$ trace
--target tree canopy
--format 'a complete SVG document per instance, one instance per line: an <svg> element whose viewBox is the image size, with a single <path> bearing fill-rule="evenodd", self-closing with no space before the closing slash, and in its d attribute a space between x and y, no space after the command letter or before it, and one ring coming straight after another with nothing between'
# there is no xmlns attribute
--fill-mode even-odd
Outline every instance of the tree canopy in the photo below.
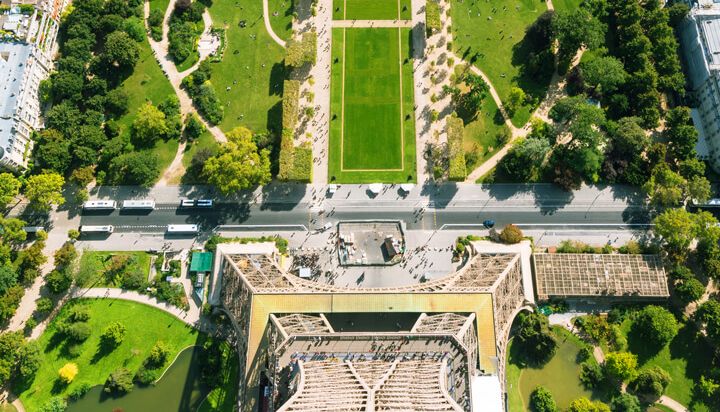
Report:
<svg viewBox="0 0 720 412"><path fill-rule="evenodd" d="M218 154L208 159L203 169L203 174L209 183L217 187L223 194L227 194L248 189L254 186L268 183L271 177L270 170L269 151L265 149L259 151L252 137L252 132L245 128L238 127L226 134L228 142L222 145Z"/></svg>

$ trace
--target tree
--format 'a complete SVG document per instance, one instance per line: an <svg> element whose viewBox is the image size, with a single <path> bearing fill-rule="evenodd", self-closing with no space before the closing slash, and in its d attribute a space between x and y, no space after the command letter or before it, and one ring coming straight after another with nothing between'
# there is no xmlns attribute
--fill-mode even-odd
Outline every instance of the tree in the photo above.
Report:
<svg viewBox="0 0 720 412"><path fill-rule="evenodd" d="M108 168L108 175L107 179L110 183L117 184L132 184L141 185L147 187L151 186L157 178L160 172L157 156L154 153L147 151L126 153L112 159Z"/></svg>
<svg viewBox="0 0 720 412"><path fill-rule="evenodd" d="M40 211L49 211L55 205L62 205L65 201L62 194L62 188L65 182L63 177L57 173L46 173L35 175L28 178L25 189L25 194L33 208Z"/></svg>
<svg viewBox="0 0 720 412"><path fill-rule="evenodd" d="M91 165L73 170L70 176L70 180L76 184L81 187L85 187L89 184L94 180L94 169Z"/></svg>
<svg viewBox="0 0 720 412"><path fill-rule="evenodd" d="M92 332L92 330L89 325L85 322L75 322L66 327L64 330L69 339L77 343L81 343L88 339Z"/></svg>
<svg viewBox="0 0 720 412"><path fill-rule="evenodd" d="M567 64L581 47L585 47L590 49L598 47L604 41L605 26L588 11L584 8L578 8L569 13L565 12L557 13L553 23L553 33L559 44L558 54L561 61Z"/></svg>
<svg viewBox="0 0 720 412"><path fill-rule="evenodd" d="M59 369L58 373L61 380L66 384L71 383L78 374L78 368L77 364L71 362L66 364Z"/></svg>
<svg viewBox="0 0 720 412"><path fill-rule="evenodd" d="M198 119L197 115L193 113L189 113L186 118L184 132L187 139L192 140L199 138L201 134L205 132L206 129L202 122Z"/></svg>
<svg viewBox="0 0 720 412"><path fill-rule="evenodd" d="M720 345L720 302L714 299L710 299L699 306L694 315L696 321L703 325L708 338L715 346Z"/></svg>
<svg viewBox="0 0 720 412"><path fill-rule="evenodd" d="M697 217L684 209L677 209L670 209L665 211L659 215L653 220L654 226L654 233L660 237L665 250L674 258L681 261L688 252L691 243L698 234Z"/></svg>
<svg viewBox="0 0 720 412"><path fill-rule="evenodd" d="M701 298L705 291L705 286L697 279L689 268L685 266L677 266L669 273L671 281L675 288L675 293L681 301L687 304Z"/></svg>
<svg viewBox="0 0 720 412"><path fill-rule="evenodd" d="M519 316L519 325L517 334L515 339L522 349L521 351L526 358L526 363L534 365L542 365L548 362L554 355L557 348L557 341L550 328L547 317L538 313L521 313Z"/></svg>
<svg viewBox="0 0 720 412"><path fill-rule="evenodd" d="M585 397L581 397L572 401L569 408L568 407L568 412L610 412L610 408L605 404L599 401L594 402Z"/></svg>
<svg viewBox="0 0 720 412"><path fill-rule="evenodd" d="M623 63L617 58L610 56L603 56L583 61L579 64L585 84L591 88L591 93L601 95L615 92L625 81L628 75L624 68Z"/></svg>
<svg viewBox="0 0 720 412"><path fill-rule="evenodd" d="M668 141L668 154L677 161L681 161L687 159L695 157L695 149L698 138L698 130L693 126L689 108L680 106L672 109L666 114L666 128L663 133L663 137Z"/></svg>
<svg viewBox="0 0 720 412"><path fill-rule="evenodd" d="M39 345L36 341L27 341L19 348L17 353L16 376L22 381L28 381L33 378L40 367L42 363L42 357Z"/></svg>
<svg viewBox="0 0 720 412"><path fill-rule="evenodd" d="M0 209L4 209L19 193L19 190L21 186L21 182L11 173L0 173Z"/></svg>
<svg viewBox="0 0 720 412"><path fill-rule="evenodd" d="M203 169L203 174L209 183L217 187L220 192L226 195L241 190L248 189L256 185L262 185L268 183L271 177L270 170L269 152L266 148L258 152L257 146L252 139L252 133L247 129L239 127L226 134L228 142L223 145L217 155L209 158Z"/></svg>
<svg viewBox="0 0 720 412"><path fill-rule="evenodd" d="M151 369L161 368L168 360L170 355L170 351L166 344L161 341L157 341L155 345L151 349L150 353L144 362L144 366Z"/></svg>
<svg viewBox="0 0 720 412"><path fill-rule="evenodd" d="M168 128L166 122L166 115L156 107L148 102L140 108L136 117L133 123L133 133L134 141L145 146L153 146L156 141L164 137L168 132Z"/></svg>
<svg viewBox="0 0 720 412"><path fill-rule="evenodd" d="M511 224L507 224L501 232L499 236L500 240L505 243L510 244L516 244L522 241L523 237L523 232L516 226Z"/></svg>
<svg viewBox="0 0 720 412"><path fill-rule="evenodd" d="M554 399L551 393L546 388L542 386L537 386L533 391L530 396L530 410L533 412L557 412L557 407Z"/></svg>
<svg viewBox="0 0 720 412"><path fill-rule="evenodd" d="M642 412L643 410L637 397L637 396L627 393L621 393L613 398L610 404L611 412Z"/></svg>
<svg viewBox="0 0 720 412"><path fill-rule="evenodd" d="M105 97L105 109L108 114L116 118L121 116L127 113L129 105L129 98L126 92L120 88L115 88L117 89L110 90Z"/></svg>
<svg viewBox="0 0 720 412"><path fill-rule="evenodd" d="M489 91L489 87L482 77L473 73L469 72L463 76L463 81L469 89L466 93L459 96L458 105L462 107L471 117L475 116L479 109L483 99L486 97Z"/></svg>
<svg viewBox="0 0 720 412"><path fill-rule="evenodd" d="M4 242L12 244L17 244L26 240L27 234L23 228L27 223L17 218L6 218L0 217L0 239Z"/></svg>
<svg viewBox="0 0 720 412"><path fill-rule="evenodd" d="M101 340L104 345L114 348L118 346L123 342L126 332L126 328L122 323L118 322L114 322L108 325L101 336Z"/></svg>
<svg viewBox="0 0 720 412"><path fill-rule="evenodd" d="M634 320L632 326L633 332L638 334L648 345L651 345L658 349L666 345L674 338L678 331L679 327L674 315L664 308L654 305L650 305L643 308Z"/></svg>
<svg viewBox="0 0 720 412"><path fill-rule="evenodd" d="M139 57L139 49L137 44L128 34L121 31L116 31L109 34L106 39L104 49L101 58L107 65L119 68L133 68Z"/></svg>
<svg viewBox="0 0 720 412"><path fill-rule="evenodd" d="M629 387L637 394L648 398L658 399L665 391L671 380L670 376L666 371L659 367L655 366L641 371L635 379L630 383Z"/></svg>
<svg viewBox="0 0 720 412"><path fill-rule="evenodd" d="M50 399L46 402L40 407L39 412L65 412L67 405L67 401L63 397L59 396L55 396Z"/></svg>
<svg viewBox="0 0 720 412"><path fill-rule="evenodd" d="M46 314L50 313L54 306L52 299L51 299L47 297L43 297L36 300L36 307L35 311L40 314Z"/></svg>
<svg viewBox="0 0 720 412"><path fill-rule="evenodd" d="M550 48L553 37L552 27L555 16L555 12L552 10L548 10L539 16L531 25L527 27L524 40L528 41L536 52L541 52L549 49Z"/></svg>
<svg viewBox="0 0 720 412"><path fill-rule="evenodd" d="M124 368L119 368L110 374L105 383L104 387L104 391L107 393L122 394L131 392L133 388L133 384L132 375L128 369Z"/></svg>
<svg viewBox="0 0 720 412"><path fill-rule="evenodd" d="M637 356L631 353L625 352L610 352L605 356L604 368L605 372L611 379L622 382L635 376L637 367Z"/></svg>
<svg viewBox="0 0 720 412"><path fill-rule="evenodd" d="M522 88L515 87L511 87L509 95L507 100L505 103L505 109L511 117L524 103L526 99L526 95Z"/></svg>
<svg viewBox="0 0 720 412"><path fill-rule="evenodd" d="M0 268L0 295L4 294L9 288L17 284L17 274L13 267L9 265L2 265Z"/></svg>
<svg viewBox="0 0 720 412"><path fill-rule="evenodd" d="M66 99L74 101L78 101L82 98L83 78L81 75L69 72L60 71L53 74L51 77L52 86L51 91L53 99L58 102Z"/></svg>

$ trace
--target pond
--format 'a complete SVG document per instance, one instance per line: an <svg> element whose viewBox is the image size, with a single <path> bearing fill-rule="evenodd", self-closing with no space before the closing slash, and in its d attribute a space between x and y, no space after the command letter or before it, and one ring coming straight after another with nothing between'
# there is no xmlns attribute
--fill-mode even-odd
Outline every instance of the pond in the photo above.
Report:
<svg viewBox="0 0 720 412"><path fill-rule="evenodd" d="M202 347L196 346L182 351L177 358L157 384L145 387L136 385L133 391L126 395L115 398L104 393L102 386L97 386L92 389L80 400L70 403L66 412L109 412L132 411L175 412L186 412L195 411L209 391L200 382L200 367L198 359Z"/></svg>

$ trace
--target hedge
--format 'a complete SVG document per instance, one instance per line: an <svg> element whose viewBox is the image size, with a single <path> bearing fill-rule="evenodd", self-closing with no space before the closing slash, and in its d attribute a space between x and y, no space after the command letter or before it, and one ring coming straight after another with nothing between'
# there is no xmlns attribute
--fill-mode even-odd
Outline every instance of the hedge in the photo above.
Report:
<svg viewBox="0 0 720 412"><path fill-rule="evenodd" d="M293 143L293 135L291 130L285 129L282 134L279 158L279 168L278 179L286 181L294 181L306 183L310 183L312 179L313 158L311 145L307 142L301 146L295 147Z"/></svg>
<svg viewBox="0 0 720 412"><path fill-rule="evenodd" d="M287 129L294 131L297 122L299 110L300 86L300 82L297 80L285 80L284 82L282 104L282 125L283 129Z"/></svg>
<svg viewBox="0 0 720 412"><path fill-rule="evenodd" d="M457 181L461 181L465 179L467 175L466 165L463 147L463 135L464 127L462 119L455 117L449 117L446 125L447 129L448 152L449 162L449 180Z"/></svg>
<svg viewBox="0 0 720 412"><path fill-rule="evenodd" d="M441 22L441 15L439 3L435 0L426 0L426 32L428 36L432 35L434 33L441 31L442 27Z"/></svg>
<svg viewBox="0 0 720 412"><path fill-rule="evenodd" d="M317 52L317 33L314 31L303 33L301 40L291 40L287 42L285 64L292 67L298 68L307 63L315 64Z"/></svg>

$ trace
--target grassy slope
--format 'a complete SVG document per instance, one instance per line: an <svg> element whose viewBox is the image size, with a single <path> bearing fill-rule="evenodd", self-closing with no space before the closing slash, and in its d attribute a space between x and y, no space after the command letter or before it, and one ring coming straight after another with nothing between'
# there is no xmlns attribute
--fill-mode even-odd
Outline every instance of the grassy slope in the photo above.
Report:
<svg viewBox="0 0 720 412"><path fill-rule="evenodd" d="M293 12L292 7L288 7L294 2L291 0L268 0L269 14L270 22L274 32L282 39L286 41L290 39L292 34L292 14ZM272 15L277 12L277 16Z"/></svg>
<svg viewBox="0 0 720 412"><path fill-rule="evenodd" d="M164 75L160 67L154 57L147 38L139 45L140 57L132 74L119 86L129 95L129 112L118 120L123 135L129 136L131 132L131 127L139 108L148 100L156 105L175 94L169 81ZM173 161L179 143L175 140L164 141L160 140L154 148L144 149L152 152L157 155L160 170L164 170Z"/></svg>
<svg viewBox="0 0 720 412"><path fill-rule="evenodd" d="M182 163L186 170L185 176L178 176L177 181L171 181L170 184L180 184L181 182L185 184L198 183L203 183L203 180L198 177L196 171L192 170L189 170L193 157L199 150L207 148L217 152L220 146L211 133L206 131L195 141L187 145L182 158Z"/></svg>
<svg viewBox="0 0 720 412"><path fill-rule="evenodd" d="M169 0L149 0L150 6L150 11L156 10L156 9L161 11L164 13L166 10L169 4Z"/></svg>
<svg viewBox="0 0 720 412"><path fill-rule="evenodd" d="M491 0L487 1L453 1L451 8L453 36L453 48L461 58L467 52L466 59L477 53L478 58L475 65L486 73L502 100L507 100L511 87L520 87L528 93L542 99L545 95L550 79L544 85L521 77L520 69L527 59L527 52L520 47L526 27L547 9L545 3L538 0ZM527 106L516 111L512 122L519 127L525 124L529 118L530 112ZM503 11L503 6L507 6L507 11ZM491 12L494 7L496 12Z"/></svg>
<svg viewBox="0 0 720 412"><path fill-rule="evenodd" d="M392 20L397 19L399 14L401 19L407 20L411 19L411 9L410 0L333 0L333 19L337 20L341 20L345 19L350 20L354 19L365 20Z"/></svg>
<svg viewBox="0 0 720 412"><path fill-rule="evenodd" d="M581 2L581 0L553 0L553 4L555 11L560 12L571 11L577 8Z"/></svg>
<svg viewBox="0 0 720 412"><path fill-rule="evenodd" d="M473 167L477 167L489 158L498 150L502 147L497 138L498 133L502 131L504 123L497 121L499 113L497 106L492 98L489 96L483 100L480 111L475 119L465 125L463 142L465 152L467 153L481 149L478 163Z"/></svg>
<svg viewBox="0 0 720 412"><path fill-rule="evenodd" d="M131 262L128 266L127 272L139 270L146 274L149 273L151 257L147 252L132 252L128 251L116 252L109 252L89 251L83 251L80 261L79 270L81 272L89 268L94 267L100 269L94 276L90 278L85 286L90 287L116 286L111 283L107 283L103 275L104 271L102 268L110 265L110 262L105 263L105 259L109 258L112 255L127 255L131 256Z"/></svg>
<svg viewBox="0 0 720 412"><path fill-rule="evenodd" d="M341 112L342 90L342 63L343 33L342 29L334 29L332 50L333 56L333 63L331 83L331 129L329 171L331 176L335 176L338 182L347 183L374 182L393 183L406 182L411 175L411 181L415 181L415 137L413 107L414 95L413 91L412 68L410 63L403 63L402 69L403 83L403 112L406 116L401 119L405 138L405 154L403 171L372 172L341 172L340 159L340 140L342 116ZM390 156L399 152L399 148L392 146L392 141L388 142L382 134L382 130L390 130L399 127L396 120L392 123L376 124L377 128L370 131L370 135L362 135L362 139L352 139L357 143L349 152L346 140L345 153L346 167L359 167L365 162L374 162L379 155L378 147L382 147L383 155ZM383 107L361 107L361 105L378 104L374 99L366 99L362 102L359 98L351 111L346 105L345 116L351 113L353 117L347 119L346 135L367 133L368 116L378 116L385 111ZM409 30L403 29L401 35L401 58L409 56ZM350 33L354 30L361 30L366 33L379 33L377 29L348 29L346 33L347 41L351 42ZM347 57L349 63L353 61L361 66L368 60L358 54L354 59ZM366 91L377 86L374 82L354 85ZM389 39L383 34L367 37L379 42L384 39L386 44ZM379 163L364 167L388 167ZM351 53L353 48L349 43L345 54ZM398 84L383 76L381 81ZM390 29L381 29L388 32L398 33ZM386 118L390 123L393 119ZM358 92L362 90L350 89ZM358 45L361 51L363 46ZM396 70L394 76L398 76ZM346 88L348 83L346 78Z"/></svg>
<svg viewBox="0 0 720 412"><path fill-rule="evenodd" d="M195 343L198 338L197 332L163 311L141 304L118 300L92 299L88 300L74 300L67 303L58 316L38 340L41 347L42 358L41 367L30 387L22 391L15 388L27 411L35 411L50 398L58 376L58 371L66 362L74 362L78 365L79 373L71 385L58 387L59 391L55 395L63 396L83 382L93 385L103 384L110 373L116 369L123 366L134 372L138 369L156 341L161 340L166 343L173 357L182 349ZM79 357L70 360L65 354L65 342L53 342L58 320L64 318L67 308L76 304L87 304L91 309L91 316L89 322L93 332L88 340L82 344L83 350ZM101 335L106 325L115 321L123 322L127 330L123 343L116 349L110 353L93 361L98 349Z"/></svg>
<svg viewBox="0 0 720 412"><path fill-rule="evenodd" d="M224 131L228 131L237 126L245 126L254 131L276 130L280 128L282 85L285 73L283 61L285 50L273 41L265 30L262 14L262 2L256 1L239 3L231 1L215 1L209 10L216 26L220 27L224 26L227 30L227 45L222 63L212 64L213 70L211 80L225 109L225 116L219 126ZM238 27L241 20L246 21L246 28ZM291 1L287 1L286 5L289 9ZM226 91L227 86L232 89ZM284 16L284 11L279 12Z"/></svg>

